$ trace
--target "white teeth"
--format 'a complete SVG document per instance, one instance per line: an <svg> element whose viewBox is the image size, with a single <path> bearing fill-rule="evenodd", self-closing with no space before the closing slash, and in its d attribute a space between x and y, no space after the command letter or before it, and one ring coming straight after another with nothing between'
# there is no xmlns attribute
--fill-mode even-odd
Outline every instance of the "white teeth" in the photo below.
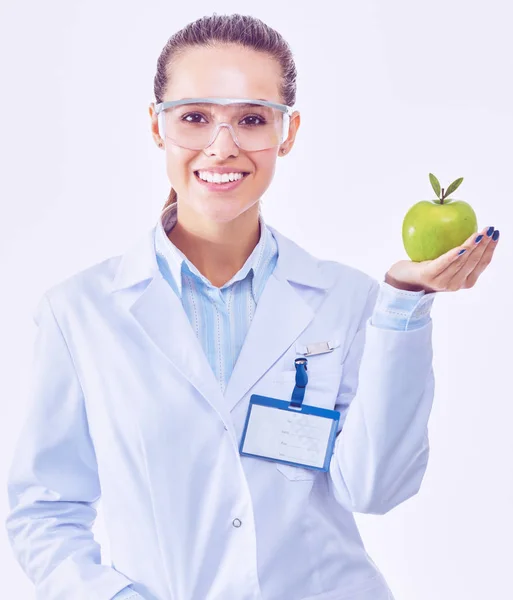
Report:
<svg viewBox="0 0 513 600"><path fill-rule="evenodd" d="M218 173L214 173L207 171L199 171L198 175L202 180L213 183L225 183L231 181L239 180L243 178L242 172L225 173L223 174Z"/></svg>

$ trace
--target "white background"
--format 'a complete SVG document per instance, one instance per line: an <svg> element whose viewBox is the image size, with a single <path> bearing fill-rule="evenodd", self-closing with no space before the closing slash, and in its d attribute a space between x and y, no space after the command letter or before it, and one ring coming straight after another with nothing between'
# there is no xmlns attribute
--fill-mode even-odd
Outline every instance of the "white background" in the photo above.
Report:
<svg viewBox="0 0 513 600"><path fill-rule="evenodd" d="M317 256L351 264L380 279L394 262L407 258L401 242L401 222L408 208L418 200L434 198L427 174L433 171L444 187L458 177L466 178L453 197L468 201L477 213L479 229L492 224L502 232L495 257L473 289L438 294L432 309L436 394L430 422L431 459L419 494L383 516L356 515L368 552L385 576L397 600L470 600L513 597L511 574L513 527L513 461L511 359L511 280L513 252L513 219L511 183L513 124L513 66L512 5L508 0L481 2L437 0L411 2L407 0L296 3L269 1L124 2L4 1L0 4L1 118L0 321L1 401L0 416L0 516L8 515L6 480L14 445L23 422L30 375L30 357L35 331L31 313L44 290L67 276L126 249L136 237L155 223L169 190L163 153L157 149L150 134L148 108L152 97L156 60L169 36L189 22L214 12L252 14L278 30L292 46L299 74L297 104L303 118L292 153L279 161L273 182L262 200L265 220ZM0 535L2 598L33 599L33 587L14 559L4 530ZM100 508L94 534L104 547L104 562L110 561Z"/></svg>

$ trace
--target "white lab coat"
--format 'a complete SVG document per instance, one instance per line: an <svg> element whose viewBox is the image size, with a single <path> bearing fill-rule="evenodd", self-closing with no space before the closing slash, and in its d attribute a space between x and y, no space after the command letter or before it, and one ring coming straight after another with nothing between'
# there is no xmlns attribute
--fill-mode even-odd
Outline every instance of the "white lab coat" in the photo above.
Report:
<svg viewBox="0 0 513 600"><path fill-rule="evenodd" d="M432 322L413 331L379 329L369 322L379 289L378 281L359 270L333 261L319 260L271 227L280 248L277 266L266 285L224 396L177 296L159 273L153 246L154 228L147 232L122 257L112 257L51 287L39 302L35 316L38 326L28 416L17 446L9 478L10 513L6 525L17 558L36 586L38 600L108 600L129 583L147 600L386 600L393 597L380 571L365 552L352 512L383 514L419 491L429 454L427 427L434 391L432 363ZM309 342L336 341L334 351L308 357L309 378L304 403L341 410L339 431L329 473L239 455L239 445L251 393L290 399L294 382L294 360ZM113 564L101 566L100 549L90 531L100 493Z"/></svg>

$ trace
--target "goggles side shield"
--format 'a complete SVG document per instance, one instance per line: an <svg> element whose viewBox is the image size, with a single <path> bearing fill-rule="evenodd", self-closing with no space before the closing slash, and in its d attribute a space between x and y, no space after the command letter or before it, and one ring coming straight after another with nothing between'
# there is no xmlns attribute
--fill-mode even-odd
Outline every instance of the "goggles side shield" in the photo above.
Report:
<svg viewBox="0 0 513 600"><path fill-rule="evenodd" d="M244 151L255 151L273 148L283 143L289 135L290 116L293 110L289 106L262 100L221 98L191 98L182 100L161 102L154 107L158 116L160 137L180 147L195 150L205 149L213 143L221 127L228 127L236 144Z"/></svg>

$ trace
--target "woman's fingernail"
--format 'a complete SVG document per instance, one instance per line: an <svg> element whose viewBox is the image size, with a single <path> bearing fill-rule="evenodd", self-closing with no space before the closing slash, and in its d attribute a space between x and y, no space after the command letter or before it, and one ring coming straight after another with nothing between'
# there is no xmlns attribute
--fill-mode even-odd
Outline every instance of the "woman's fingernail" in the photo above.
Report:
<svg viewBox="0 0 513 600"><path fill-rule="evenodd" d="M500 233L499 230L495 230L494 235L493 233L492 239L493 241L497 241L499 237Z"/></svg>
<svg viewBox="0 0 513 600"><path fill-rule="evenodd" d="M487 231L486 235L489 237L491 236L494 231L494 227L492 225Z"/></svg>
<svg viewBox="0 0 513 600"><path fill-rule="evenodd" d="M480 235L475 239L475 243L479 243L482 240L483 236L484 235Z"/></svg>
<svg viewBox="0 0 513 600"><path fill-rule="evenodd" d="M466 251L466 249L462 249L458 252L458 256L462 254Z"/></svg>

